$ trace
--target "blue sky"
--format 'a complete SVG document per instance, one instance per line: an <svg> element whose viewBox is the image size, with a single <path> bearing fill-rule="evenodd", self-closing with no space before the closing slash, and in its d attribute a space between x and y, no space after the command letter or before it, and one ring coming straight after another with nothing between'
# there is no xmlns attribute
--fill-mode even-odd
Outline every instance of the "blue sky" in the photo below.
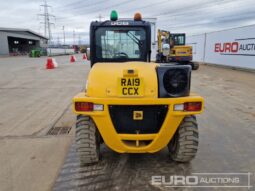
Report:
<svg viewBox="0 0 255 191"><path fill-rule="evenodd" d="M66 42L73 43L73 31L75 31L77 43L80 37L81 42L88 42L89 30L89 23L93 20L97 20L100 14L103 20L109 19L110 12L114 9L119 13L119 17L127 18L132 17L134 13L138 11L142 13L143 17L157 18L157 26L162 29L169 30L173 32L185 32L189 35L197 34L231 28L255 24L255 0L75 0L71 1L65 0L47 0L48 4L52 6L49 10L49 13L55 15L56 19L51 19L56 25L51 27L54 39L59 39L60 43L63 42L63 34L62 27L65 26L66 38ZM5 1L1 0L0 5L1 10L0 15L0 27L28 28L37 32L44 34L43 25L39 22L42 21L38 15L43 12L43 8L39 6L44 2L40 0L11 0Z"/></svg>

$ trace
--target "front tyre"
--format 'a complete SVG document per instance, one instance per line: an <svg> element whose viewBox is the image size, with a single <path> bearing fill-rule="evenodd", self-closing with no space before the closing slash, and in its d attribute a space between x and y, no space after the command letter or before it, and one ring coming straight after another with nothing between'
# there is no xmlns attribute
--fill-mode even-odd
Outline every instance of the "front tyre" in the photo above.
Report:
<svg viewBox="0 0 255 191"><path fill-rule="evenodd" d="M100 135L93 120L93 119L88 116L80 115L77 116L76 129L76 135L75 139L76 143L76 150L78 154L82 165L86 165L96 163L99 161L100 149Z"/></svg>
<svg viewBox="0 0 255 191"><path fill-rule="evenodd" d="M178 162L188 162L192 160L195 156L197 152L198 148L198 138L199 138L197 121L195 116L186 116L178 128L175 134L168 145L168 147L170 154L171 159Z"/></svg>

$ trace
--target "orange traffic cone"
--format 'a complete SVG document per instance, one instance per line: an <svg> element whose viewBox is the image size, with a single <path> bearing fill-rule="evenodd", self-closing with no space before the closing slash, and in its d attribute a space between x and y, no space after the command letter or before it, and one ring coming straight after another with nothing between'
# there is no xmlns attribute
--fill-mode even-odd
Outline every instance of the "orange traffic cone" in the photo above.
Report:
<svg viewBox="0 0 255 191"><path fill-rule="evenodd" d="M75 62L76 60L74 56L75 55L71 55L70 60L71 63Z"/></svg>
<svg viewBox="0 0 255 191"><path fill-rule="evenodd" d="M87 55L85 54L87 53L83 54L83 60L87 60Z"/></svg>
<svg viewBox="0 0 255 191"><path fill-rule="evenodd" d="M46 67L46 69L54 69L55 68L53 62L52 58L49 57L47 60Z"/></svg>

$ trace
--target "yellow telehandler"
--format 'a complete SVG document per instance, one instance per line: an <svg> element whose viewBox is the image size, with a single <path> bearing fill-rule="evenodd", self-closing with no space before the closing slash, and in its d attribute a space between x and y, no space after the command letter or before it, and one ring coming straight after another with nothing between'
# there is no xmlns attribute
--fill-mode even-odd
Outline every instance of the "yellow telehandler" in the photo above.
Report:
<svg viewBox="0 0 255 191"><path fill-rule="evenodd" d="M113 150L120 153L153 153L162 149L167 146L172 160L182 162L188 162L195 157L198 147L198 126L195 115L203 112L204 100L201 96L190 92L191 72L191 66L187 65L169 65L150 62L151 46L151 28L150 23L142 20L141 14L136 13L133 20L118 20L117 11L112 11L111 16L111 20L100 22L96 21L91 23L90 30L90 45L91 69L89 73L85 91L80 93L73 98L73 111L77 114L76 131L76 149L80 157L81 163L85 165L98 162L100 158L100 145L104 143Z"/></svg>

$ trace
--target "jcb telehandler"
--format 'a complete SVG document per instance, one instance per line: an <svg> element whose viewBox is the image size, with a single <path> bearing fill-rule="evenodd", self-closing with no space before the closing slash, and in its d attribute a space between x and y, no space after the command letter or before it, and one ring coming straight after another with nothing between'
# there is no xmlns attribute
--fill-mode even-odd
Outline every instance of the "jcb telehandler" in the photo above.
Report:
<svg viewBox="0 0 255 191"><path fill-rule="evenodd" d="M192 62L192 46L185 45L186 37L185 33L170 33L169 31L161 30L159 29L157 34L158 44L158 52L156 56L156 62L159 63L163 63L161 62L168 63L177 63L183 65L191 65L191 66L193 70L197 70L200 66L196 63Z"/></svg>
<svg viewBox="0 0 255 191"><path fill-rule="evenodd" d="M203 111L204 101L202 97L190 92L191 76L191 66L187 65L169 65L150 62L151 32L151 28L150 23L142 20L141 14L136 13L133 20L118 20L116 11L112 11L110 20L102 22L92 22L90 28L91 69L88 78L85 91L80 93L73 98L73 110L77 114L76 131L76 148L82 164L88 164L98 162L100 158L100 144L104 143L113 150L120 153L154 153L168 146L171 159L175 161L184 162L188 162L195 157L198 146L198 127L195 115L199 114Z"/></svg>

